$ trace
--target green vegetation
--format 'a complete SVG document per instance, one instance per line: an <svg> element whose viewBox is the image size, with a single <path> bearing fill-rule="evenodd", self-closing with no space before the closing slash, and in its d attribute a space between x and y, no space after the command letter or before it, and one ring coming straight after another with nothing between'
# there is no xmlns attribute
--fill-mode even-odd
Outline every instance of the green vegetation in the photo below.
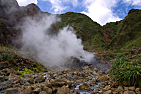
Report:
<svg viewBox="0 0 141 94"><path fill-rule="evenodd" d="M45 67L41 64L37 62L30 60L26 58L24 58L18 54L19 52L17 51L19 50L11 46L7 47L1 45L0 48L0 62L8 61L10 65L10 68L15 70L18 71L19 70L24 72L31 72L31 71L37 72L44 72L45 71ZM26 69L30 69L28 70ZM32 70L30 71L29 70L30 70Z"/></svg>
<svg viewBox="0 0 141 94"><path fill-rule="evenodd" d="M139 42L141 39L141 10L135 9L133 9L129 11L128 15L124 19L120 21L107 23L106 25L102 26L101 26L97 23L93 21L87 16L83 14L79 13L68 12L64 14L59 15L60 18L61 16L61 22L56 23L52 28L52 30L58 31L60 29L64 27L69 25L69 26L73 27L76 32L78 38L81 38L85 49L89 51L103 50L116 49L124 48L127 49L132 49L132 48L141 46L141 42Z"/></svg>
<svg viewBox="0 0 141 94"><path fill-rule="evenodd" d="M119 55L114 62L112 67L110 71L111 75L114 75L114 79L122 84L124 82L122 81L126 81L131 85L135 85L137 87L141 87L141 79L140 81L141 75L141 58L137 59L135 59L131 61L124 55Z"/></svg>
<svg viewBox="0 0 141 94"><path fill-rule="evenodd" d="M137 10L131 9L133 10L130 10L128 14L125 18L126 19L124 19L114 26L116 28L113 30L116 30L116 34L112 39L108 46L114 49L115 48L132 48L141 46L141 41L140 43L141 37L141 10L135 9Z"/></svg>
<svg viewBox="0 0 141 94"><path fill-rule="evenodd" d="M105 43L106 43L103 36L102 31L101 33L102 26L101 26L96 22L92 21L91 18L90 18L87 16L83 14L79 13L67 12L67 13L59 15L61 18L62 22L56 24L54 29L58 30L64 27L69 25L69 26L73 27L76 32L77 36L77 37L82 39L82 42L84 46L84 49L86 49L90 51L95 50L99 49L97 50L104 49L105 47Z"/></svg>
<svg viewBox="0 0 141 94"><path fill-rule="evenodd" d="M25 74L35 73L33 71L27 68L25 68L21 71L18 70L17 72L20 74L21 77Z"/></svg>

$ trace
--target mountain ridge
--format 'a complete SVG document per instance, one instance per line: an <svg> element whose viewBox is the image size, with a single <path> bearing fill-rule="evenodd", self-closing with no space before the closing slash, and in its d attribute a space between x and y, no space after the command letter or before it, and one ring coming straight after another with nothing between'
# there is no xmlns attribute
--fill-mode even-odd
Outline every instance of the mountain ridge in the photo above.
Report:
<svg viewBox="0 0 141 94"><path fill-rule="evenodd" d="M141 15L141 10L137 9L133 9L129 11L128 15L124 19L120 21L107 23L106 25L102 26L96 22L92 21L92 19L87 16L87 15L79 13L69 12L62 14L57 14L61 19L61 22L54 24L51 28L51 32L56 31L68 25L73 27L76 32L78 38L81 38L84 46L84 49L91 51L94 50L106 50L110 48L111 49L115 49L120 48L128 46L126 45L129 41L140 40L141 31L140 26L141 19L140 13ZM47 12L42 12L38 6L32 3L24 7L20 7L17 2L18 1L12 0L11 2L7 0L3 1L4 0L0 0L1 3L0 8L1 11L0 12L0 20L6 25L10 28L11 26L12 28L14 27L25 17L30 16L28 17L33 17L35 16L39 18L40 16L40 14L49 15L55 15L55 14L51 14ZM141 44L136 45L136 43L134 43L134 46L139 47L137 46L141 46ZM20 31L13 29L12 31L20 32ZM11 33L10 32L11 36L16 35ZM9 10L13 8L14 9L13 11ZM121 36L124 34L124 37ZM131 32L131 30L133 31L135 32ZM131 43L129 46L132 45Z"/></svg>

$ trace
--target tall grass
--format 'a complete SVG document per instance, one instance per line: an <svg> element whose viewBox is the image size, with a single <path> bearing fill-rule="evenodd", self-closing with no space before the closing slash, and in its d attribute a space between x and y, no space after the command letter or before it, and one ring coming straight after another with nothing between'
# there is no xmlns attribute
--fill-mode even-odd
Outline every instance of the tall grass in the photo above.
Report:
<svg viewBox="0 0 141 94"><path fill-rule="evenodd" d="M141 87L141 59L134 60L130 62L129 63L129 59L124 55L119 55L116 59L110 71L111 75L114 76L115 81L117 81L121 83L122 85L123 81L127 81L130 85L133 85L137 87Z"/></svg>

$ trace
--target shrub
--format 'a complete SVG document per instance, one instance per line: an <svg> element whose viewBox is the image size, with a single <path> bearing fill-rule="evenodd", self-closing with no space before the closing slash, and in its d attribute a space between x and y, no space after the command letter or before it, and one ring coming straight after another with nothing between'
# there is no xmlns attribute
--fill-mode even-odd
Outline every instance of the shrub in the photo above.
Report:
<svg viewBox="0 0 141 94"><path fill-rule="evenodd" d="M117 57L110 71L110 73L113 77L114 74L114 79L122 84L123 81L126 81L130 83L130 85L135 85L137 87L141 87L141 82L140 77L141 79L141 73L140 60L134 60L130 62L129 61L128 59L125 55L121 55Z"/></svg>

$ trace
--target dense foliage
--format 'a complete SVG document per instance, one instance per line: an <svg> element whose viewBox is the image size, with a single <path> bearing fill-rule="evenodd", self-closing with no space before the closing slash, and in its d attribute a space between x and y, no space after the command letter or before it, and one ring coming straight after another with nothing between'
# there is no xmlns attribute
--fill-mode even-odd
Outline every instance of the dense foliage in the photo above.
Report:
<svg viewBox="0 0 141 94"><path fill-rule="evenodd" d="M132 48L141 46L141 41L140 43L141 37L141 10L135 9L137 10L131 9L133 10L130 10L127 16L122 21L118 22L117 21L115 25L116 26L112 25L114 23L111 23L112 29L111 32L112 30L111 36L113 37L110 43L109 42L109 47L114 48Z"/></svg>
<svg viewBox="0 0 141 94"><path fill-rule="evenodd" d="M56 31L68 25L72 27L73 27L76 32L78 38L81 38L85 49L86 49L90 51L99 50L108 50L109 48L111 49L128 48L132 48L141 46L141 42L139 42L141 39L141 10L135 9L133 9L129 11L128 15L124 19L120 21L107 23L106 25L102 26L101 26L96 22L92 21L89 17L83 14L79 13L68 12L64 14L59 15L60 18L61 16L61 22L55 24L52 30L56 30Z"/></svg>
<svg viewBox="0 0 141 94"><path fill-rule="evenodd" d="M124 82L122 81L127 81L130 85L134 85L138 87L141 87L141 58L135 60L129 61L129 59L124 55L120 55L116 58L115 62L114 62L112 67L110 71L111 75L114 75L114 79L122 84Z"/></svg>
<svg viewBox="0 0 141 94"><path fill-rule="evenodd" d="M56 27L59 28L59 29L69 25L69 26L73 27L76 32L78 38L81 38L85 49L89 50L89 51L93 49L105 48L105 42L102 32L101 33L102 26L101 26L96 22L92 21L91 18L90 18L87 16L83 14L79 13L67 12L67 13L59 15L61 18L61 20L62 22L56 24Z"/></svg>

